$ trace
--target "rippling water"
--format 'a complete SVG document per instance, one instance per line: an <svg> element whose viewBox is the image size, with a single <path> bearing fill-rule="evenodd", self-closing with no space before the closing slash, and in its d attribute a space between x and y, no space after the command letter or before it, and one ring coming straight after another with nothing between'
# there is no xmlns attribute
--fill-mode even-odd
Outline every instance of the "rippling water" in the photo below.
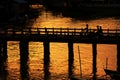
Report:
<svg viewBox="0 0 120 80"><path fill-rule="evenodd" d="M21 75L23 74L25 75L24 80L44 80L44 63L43 58L44 50L43 43L41 42L29 42L29 57L27 65L26 63L27 70L26 68L25 73L21 73L20 64L20 58L19 45L19 41L13 42L15 41L9 41L8 44L8 57L6 63L3 64L3 68L4 72L3 71L1 75L0 73L0 80L21 80L23 76ZM97 24L98 25L102 26L102 28L120 28L120 19L118 18L113 17L101 18L90 20L80 20L82 19L77 20L73 18L67 17L62 16L62 13L59 14L55 16L53 16L53 13L49 11L42 11L40 16L37 19L32 25L32 27L39 27L37 28L46 27L50 27L60 28L60 27L64 28L68 27L77 28L85 27L86 24L89 24L89 28L96 28ZM50 43L50 66L49 68L50 76L48 80L68 80L68 44L66 43ZM78 46L80 47L80 51L82 72L82 76L87 79L92 79L92 44L84 44L80 43L80 44L75 43L74 46L74 76L78 78L80 77L80 66L79 61ZM117 51L116 46L114 43L113 45L107 44L98 44L97 47L97 79L104 79L106 78L105 73L103 69L105 68L106 64L106 56L108 59L108 68L114 70L116 70L117 65L116 64L116 57Z"/></svg>

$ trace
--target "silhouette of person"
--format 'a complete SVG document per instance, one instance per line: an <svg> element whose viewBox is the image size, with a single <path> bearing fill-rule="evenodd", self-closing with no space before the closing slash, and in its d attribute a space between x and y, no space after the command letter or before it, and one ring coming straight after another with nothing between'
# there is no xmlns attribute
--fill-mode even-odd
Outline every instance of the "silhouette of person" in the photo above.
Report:
<svg viewBox="0 0 120 80"><path fill-rule="evenodd" d="M102 28L102 26L100 26L99 31L101 33L103 33Z"/></svg>
<svg viewBox="0 0 120 80"><path fill-rule="evenodd" d="M45 28L45 34L47 34L47 28Z"/></svg>
<svg viewBox="0 0 120 80"><path fill-rule="evenodd" d="M86 24L86 28L84 29L86 29L86 33L88 33L88 24Z"/></svg>
<svg viewBox="0 0 120 80"><path fill-rule="evenodd" d="M98 35L102 35L103 31L102 30L102 26L97 26L97 33Z"/></svg>

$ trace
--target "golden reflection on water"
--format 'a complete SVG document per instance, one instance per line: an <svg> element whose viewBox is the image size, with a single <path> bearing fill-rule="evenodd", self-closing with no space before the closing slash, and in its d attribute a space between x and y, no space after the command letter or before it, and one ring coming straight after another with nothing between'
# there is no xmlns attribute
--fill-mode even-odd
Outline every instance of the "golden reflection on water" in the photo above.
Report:
<svg viewBox="0 0 120 80"><path fill-rule="evenodd" d="M8 75L9 73L8 78L10 80L20 79L20 60L19 56L20 58L19 51L19 45L18 47L19 42L15 41L17 42L9 41L8 44L8 58L7 62L8 60L7 65Z"/></svg>
<svg viewBox="0 0 120 80"><path fill-rule="evenodd" d="M66 43L50 43L50 61L51 59L50 66L51 80L58 79L63 79L61 78L67 79L68 77L68 44ZM30 79L40 80L44 78L44 73L43 64L44 66L43 57L44 52L43 49L43 43L39 42L30 42L29 45L29 72L28 70ZM79 61L78 46L80 46L80 51L82 66L82 71L83 77L88 77L92 76L92 49L91 44L74 44L74 75L79 78L80 76L80 66ZM108 68L114 70L116 70L116 45L105 45L101 44L97 46L98 51L97 60L97 71L98 77L103 77L101 76L105 75L105 74L103 70L105 67L106 62L106 58L107 56L109 60ZM8 77L10 77L11 80L15 78L20 79L20 66L19 61L20 63L19 56L19 51L18 42L9 42L8 45L8 54L9 52L8 59L8 72L10 73ZM13 46L10 46L11 45Z"/></svg>
<svg viewBox="0 0 120 80"><path fill-rule="evenodd" d="M46 13L47 12L42 12L42 15L40 16L39 17L33 25L33 27L52 27L58 28L63 27L63 28L67 27L78 28L85 27L86 23L88 23L91 29L92 28L96 28L97 25L100 25L104 27L102 28L120 28L120 21L118 18L117 20L114 18L103 18L96 20L87 20L81 21L83 20L77 20L77 21L71 18L62 17L62 15L61 14L57 16L52 16L52 14L50 12ZM51 80L61 79L64 80L68 80L68 44L66 43L50 43L50 66L49 70L51 74L50 73ZM44 69L43 65L44 65L43 59L44 51L43 43L41 42L29 42L29 56L28 67L29 67L28 71L30 79L39 80L43 80L44 76ZM83 77L91 77L92 75L92 45L90 44L79 44L75 43L74 46L74 75L79 78L80 76L80 66L79 61L78 46L80 46L80 51L82 66L82 71ZM116 70L116 53L117 53L116 49L116 45L102 44L98 44L97 47L97 73L98 77L106 78L104 77L105 73L103 69L105 68L106 64L106 57L108 57L108 68L114 70ZM9 80L17 80L21 79L20 68L20 57L19 46L19 42L15 42L11 41L13 42L8 42L8 58L7 63L8 67L7 69L9 74L8 77Z"/></svg>
<svg viewBox="0 0 120 80"><path fill-rule="evenodd" d="M50 54L51 52L50 56L51 60L50 64L50 68L51 76L56 76L57 79L66 78L68 77L68 52L67 43L51 43L50 46L51 46L50 49Z"/></svg>
<svg viewBox="0 0 120 80"><path fill-rule="evenodd" d="M43 58L43 52L44 54L43 49L43 43L39 42L30 42L29 45L29 73L31 78L34 79L39 80L44 78L43 65L44 65Z"/></svg>
<svg viewBox="0 0 120 80"><path fill-rule="evenodd" d="M106 58L108 58L108 69L115 70L116 70L117 63L116 65L117 61L117 57L116 59L117 55L117 48L115 44L113 45L108 45L110 44L107 45L103 44L99 44L98 47L98 58L97 56L98 60L97 62L98 64L98 74L103 74L103 68L107 67L106 66L105 63L106 65Z"/></svg>
<svg viewBox="0 0 120 80"><path fill-rule="evenodd" d="M96 28L97 25L103 26L101 27L106 29L111 28L120 28L120 20L113 17L103 18L96 19L90 20L76 20L72 18L68 17L63 17L62 14L60 14L57 16L53 16L51 12L47 12L47 13L43 11L41 16L39 16L39 17L33 25L33 27L44 27L42 28L46 27L53 28L54 27L58 28L63 27L63 28L67 27L72 28L70 27L75 28L81 28L82 26L82 28L86 27L86 24L89 24L89 27L92 28Z"/></svg>
<svg viewBox="0 0 120 80"><path fill-rule="evenodd" d="M77 76L81 73L80 70L79 56L78 49L78 45L80 49L81 65L82 64L81 66L82 68L82 72L83 78L85 76L86 77L90 76L92 73L92 54L90 53L92 53L91 49L91 45L89 44L74 44L74 51L75 57L74 55L75 63L75 73Z"/></svg>

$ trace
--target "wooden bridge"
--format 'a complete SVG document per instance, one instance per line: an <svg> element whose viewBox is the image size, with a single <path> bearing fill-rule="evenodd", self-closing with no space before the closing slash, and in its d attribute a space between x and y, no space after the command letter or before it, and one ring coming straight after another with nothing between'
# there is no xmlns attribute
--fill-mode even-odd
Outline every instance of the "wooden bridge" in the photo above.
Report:
<svg viewBox="0 0 120 80"><path fill-rule="evenodd" d="M15 40L19 41L25 39L23 40L34 41L40 41L45 42L43 41L56 42L70 42L68 41L75 43L91 43L95 42L97 43L101 43L108 44L106 43L114 44L119 42L120 38L120 29L102 29L102 33L101 31L100 33L98 29L89 29L87 30L83 28L26 28L24 29L19 30L15 29L12 29L0 30L0 39L4 39L8 41L17 41Z"/></svg>
<svg viewBox="0 0 120 80"><path fill-rule="evenodd" d="M120 29L100 29L102 30L96 29L78 28L26 28L24 29L6 29L4 30L0 29L0 62L2 58L3 59L6 59L7 57L7 41L20 41L19 46L20 44L20 57L21 65L24 66L26 66L23 64L27 64L27 61L29 53L28 49L29 41L39 41L43 42L44 50L44 71L45 77L44 75L45 80L49 77L49 69L50 55L50 42L61 42L68 43L68 69L69 76L70 78L73 74L73 67L74 59L73 44L76 43L87 43L92 44L93 58L93 80L96 80L96 75L97 67L96 69L97 51L97 44L116 44L117 46L117 69L120 73Z"/></svg>

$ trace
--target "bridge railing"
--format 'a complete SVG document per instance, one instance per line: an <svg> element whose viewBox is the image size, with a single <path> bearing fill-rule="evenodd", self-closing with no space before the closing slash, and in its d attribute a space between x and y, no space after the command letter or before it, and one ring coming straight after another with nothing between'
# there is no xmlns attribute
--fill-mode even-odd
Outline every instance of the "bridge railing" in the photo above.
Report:
<svg viewBox="0 0 120 80"><path fill-rule="evenodd" d="M9 34L13 35L22 34L20 35L29 34L33 34L44 35L42 34L47 35L87 35L92 33L97 34L95 33L99 33L98 30L99 29L92 29L78 28L26 28L24 29L19 30L15 29L12 29L0 30L0 35L3 34L8 34L9 36ZM116 36L116 35L120 36L120 29L102 29L102 33L100 33L104 36L108 36L106 35L112 36Z"/></svg>

